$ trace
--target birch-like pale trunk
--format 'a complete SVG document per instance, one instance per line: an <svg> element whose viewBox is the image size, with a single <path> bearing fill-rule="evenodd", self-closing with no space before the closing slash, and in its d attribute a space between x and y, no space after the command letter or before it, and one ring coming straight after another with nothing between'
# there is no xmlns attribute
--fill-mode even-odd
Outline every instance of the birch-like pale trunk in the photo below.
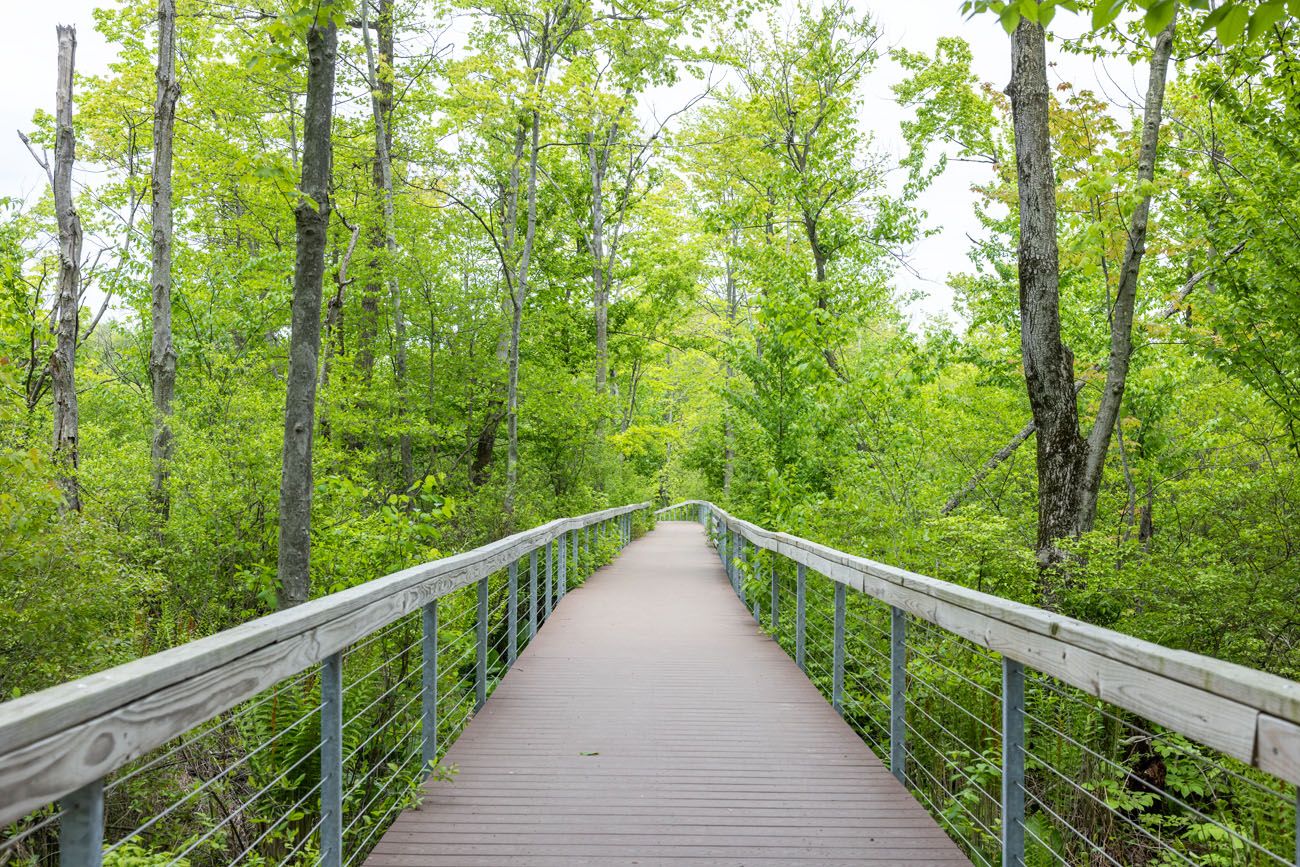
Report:
<svg viewBox="0 0 1300 867"><path fill-rule="evenodd" d="M506 489L504 508L509 529L513 529L513 518L517 486L518 464L518 385L523 308L527 298L529 273L536 231L537 207L537 170L540 147L540 111L535 108L531 111L531 123L528 173L526 183L526 209L525 230L512 297L507 400L507 430L508 436Z"/></svg>
<svg viewBox="0 0 1300 867"><path fill-rule="evenodd" d="M173 193L172 176L175 115L181 88L175 70L175 35L176 13L175 0L158 0L159 35L156 80L157 87L153 133L154 156L151 177L151 309L152 335L149 364L153 410L153 438L151 446L152 497L160 519L166 521L171 506L167 488L168 466L173 450L173 435L170 423L175 388L177 357L172 334L172 291Z"/></svg>
<svg viewBox="0 0 1300 867"><path fill-rule="evenodd" d="M414 483L414 470L410 432L406 430L406 409L405 390L407 375L407 357L405 343L405 324L400 283L396 275L397 245L396 241L393 174L391 156L391 131L388 121L392 106L392 81L378 70L367 19L368 0L363 0L361 21L367 64L367 75L375 128L376 184L382 200L383 221L382 244L387 255L385 265L388 275L389 293L394 326L394 374L398 392L398 415L402 430L399 436L399 450L404 490L410 490ZM379 0L378 37L381 57L391 65L393 48L392 0Z"/></svg>
<svg viewBox="0 0 1300 867"><path fill-rule="evenodd" d="M605 218L603 188L610 152L617 134L617 120L611 125L602 147L598 147L594 132L588 134L588 146L590 177L592 188L591 218L592 226L590 243L592 259L593 299L596 339L596 360L595 383L597 395L606 392L608 373L608 328L609 276L612 267L607 269L605 243Z"/></svg>
<svg viewBox="0 0 1300 867"><path fill-rule="evenodd" d="M349 223L343 213L339 212L340 220L350 233L349 238L342 255L338 260L335 276L336 291L326 303L318 388L318 393L325 392L329 385L334 356L344 351L343 329L343 316L347 286L352 282L348 276L351 260L358 242L361 227L359 223L354 225ZM328 440L332 434L332 427L326 406L322 407L318 415L320 431Z"/></svg>
<svg viewBox="0 0 1300 867"><path fill-rule="evenodd" d="M1141 264L1144 256L1152 195L1148 192L1139 198L1130 217L1125 251L1120 270L1115 302L1110 314L1111 337L1106 380L1096 418L1088 436L1076 520L1076 534L1090 531L1094 524L1102 476L1112 437L1118 423L1133 349L1132 334ZM1154 179L1168 70L1174 40L1177 11L1175 17L1156 38L1150 67L1136 179L1137 189L1150 190Z"/></svg>
<svg viewBox="0 0 1300 867"><path fill-rule="evenodd" d="M78 449L79 417L75 378L76 351L79 337L80 284L80 262L83 236L80 219L73 200L72 175L75 158L75 135L73 123L73 86L76 42L75 27L59 25L57 31L56 143L52 178L54 204L59 235L59 270L55 317L56 346L50 361L53 407L53 456L58 466L59 482L64 494L63 509L79 511L81 507L78 477L79 456Z"/></svg>
<svg viewBox="0 0 1300 867"><path fill-rule="evenodd" d="M723 494L725 499L729 498L734 474L735 452L735 433L729 410L725 401L723 405L724 417ZM728 253L725 264L726 317L729 340L738 312L738 299L734 272L730 253ZM724 375L724 386L729 390L734 373L732 366L729 360L725 362Z"/></svg>
<svg viewBox="0 0 1300 867"><path fill-rule="evenodd" d="M322 292L326 241L330 215L331 131L338 33L333 18L334 0L321 0L317 18L307 32L308 63L307 98L304 121L302 173L299 200L295 208L296 248L279 509L278 602L283 609L306 601L310 591L310 536L313 481L312 461L318 356L320 351Z"/></svg>

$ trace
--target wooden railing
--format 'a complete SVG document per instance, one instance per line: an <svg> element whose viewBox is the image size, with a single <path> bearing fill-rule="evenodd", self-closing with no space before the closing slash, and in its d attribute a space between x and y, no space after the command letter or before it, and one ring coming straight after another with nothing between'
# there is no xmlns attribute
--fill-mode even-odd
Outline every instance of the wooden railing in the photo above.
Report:
<svg viewBox="0 0 1300 867"><path fill-rule="evenodd" d="M658 517L699 521L709 528L734 587L763 623L759 609L768 609L767 624L774 632L790 619L781 620L778 570L782 561L796 564L796 614L792 653L803 666L807 572L815 572L834 583L828 698L842 711L846 653L846 590L857 591L889 608L881 611L881 681L888 689L888 725L881 723L894 773L902 779L907 749L907 620L914 617L1002 660L1001 845L1003 864L1022 864L1024 858L1025 670L1050 677L1049 688L1065 684L1114 707L1184 736L1287 784L1300 785L1300 682L1193 653L1176 650L1053 613L853 555L791 535L768 530L734 516L709 502L690 500L657 510ZM1300 863L1300 822L1297 818L1295 851L1257 863ZM1297 790L1278 800L1278 811L1296 810Z"/></svg>
<svg viewBox="0 0 1300 867"><path fill-rule="evenodd" d="M322 788L321 863L334 867L341 863L340 764L341 652L409 614L424 610L424 652L437 654L437 601L458 589L478 583L477 704L486 696L488 577L508 570L510 614L501 628L509 633L508 661L513 662L519 637L517 566L523 558L531 558L530 588L526 588L529 635L538 624L538 551L545 552L546 584L551 585L551 553L555 552L557 599L565 593L567 563L578 563L580 535L588 547L616 532L620 546L631 538L633 514L650 506L645 502L558 520L461 554L413 567L198 640L56 687L0 704L0 830L61 799L58 821L60 859L62 864L99 864L103 838L103 781L114 771L310 667L320 664ZM425 677L425 741L432 741L428 725L437 707L437 675ZM549 614L552 595L546 592L545 613Z"/></svg>

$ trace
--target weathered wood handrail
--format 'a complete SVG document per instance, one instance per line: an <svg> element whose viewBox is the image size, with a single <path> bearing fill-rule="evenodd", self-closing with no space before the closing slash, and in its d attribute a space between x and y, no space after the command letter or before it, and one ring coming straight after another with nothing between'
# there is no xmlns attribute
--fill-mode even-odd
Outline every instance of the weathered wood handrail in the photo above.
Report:
<svg viewBox="0 0 1300 867"><path fill-rule="evenodd" d="M105 776L134 759L201 724L432 601L503 569L527 554L568 534L649 508L651 503L640 503L557 520L469 551L413 567L201 639L71 682L0 704L0 827ZM623 532L630 538L630 523Z"/></svg>
<svg viewBox="0 0 1300 867"><path fill-rule="evenodd" d="M690 500L657 510L658 515L692 506L759 549L772 551L849 588L855 589L1025 666L1063 681L1115 706L1172 729L1289 783L1300 785L1300 682L1208 657L1166 647L1026 605L846 553L785 533L773 532L733 516L708 501Z"/></svg>

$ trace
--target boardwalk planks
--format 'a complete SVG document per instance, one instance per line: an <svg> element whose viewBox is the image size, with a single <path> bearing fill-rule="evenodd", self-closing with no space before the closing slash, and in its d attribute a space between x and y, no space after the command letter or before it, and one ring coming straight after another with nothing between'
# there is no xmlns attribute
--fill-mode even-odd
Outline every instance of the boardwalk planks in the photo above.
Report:
<svg viewBox="0 0 1300 867"><path fill-rule="evenodd" d="M369 858L369 867L436 867L440 865L651 864L755 864L956 865L969 863L949 838L834 711L775 642L761 632L732 592L721 565L703 543L698 525L663 524L565 599L443 760L459 770L451 781L430 782L421 808L403 813Z"/></svg>

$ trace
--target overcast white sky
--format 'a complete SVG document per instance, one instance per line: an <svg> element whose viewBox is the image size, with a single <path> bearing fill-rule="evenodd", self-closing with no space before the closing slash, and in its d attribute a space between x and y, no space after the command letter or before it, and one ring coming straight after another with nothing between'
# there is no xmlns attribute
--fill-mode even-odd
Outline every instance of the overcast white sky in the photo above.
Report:
<svg viewBox="0 0 1300 867"><path fill-rule="evenodd" d="M18 139L16 129L29 129L35 109L53 110L55 71L55 24L76 24L78 37L77 70L84 75L105 72L114 52L93 28L92 8L113 4L114 0L49 0L21 4L10 0L0 35L0 196L38 195L44 183L43 174ZM921 242L911 251L910 262L918 276L900 271L898 282L903 289L921 289L927 298L913 307L914 318L950 311L953 293L947 287L948 274L969 270L967 234L979 230L973 215L971 185L985 178L986 168L954 163L920 202L941 232ZM939 36L958 34L972 45L977 76L1002 88L1009 78L1009 40L992 14L967 21L961 16L959 0L894 0L867 5L879 19L887 45L930 51ZM899 75L884 62L867 83L863 122L885 149L902 153L898 124L903 115L893 100L890 86ZM1140 73L1122 61L1103 69L1079 58L1058 56L1057 76L1082 87L1100 90L1118 102L1141 92ZM1067 13L1061 13L1054 28L1070 27Z"/></svg>

